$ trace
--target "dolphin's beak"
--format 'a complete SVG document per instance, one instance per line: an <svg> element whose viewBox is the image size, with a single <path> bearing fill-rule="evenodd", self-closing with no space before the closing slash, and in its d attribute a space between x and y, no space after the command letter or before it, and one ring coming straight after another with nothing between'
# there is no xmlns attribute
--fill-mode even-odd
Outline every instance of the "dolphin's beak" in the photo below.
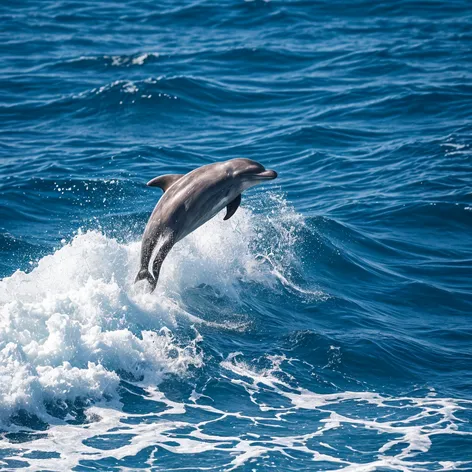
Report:
<svg viewBox="0 0 472 472"><path fill-rule="evenodd" d="M278 175L276 171L272 170L266 170L257 174L256 175L257 178L263 180L271 180L275 179Z"/></svg>

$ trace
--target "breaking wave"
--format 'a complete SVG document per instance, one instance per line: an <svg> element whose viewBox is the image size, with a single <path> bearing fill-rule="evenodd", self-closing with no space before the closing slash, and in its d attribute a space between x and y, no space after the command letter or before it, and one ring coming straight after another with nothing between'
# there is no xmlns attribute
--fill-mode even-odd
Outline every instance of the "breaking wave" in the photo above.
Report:
<svg viewBox="0 0 472 472"><path fill-rule="evenodd" d="M22 411L41 416L48 413L47 404L115 398L120 379L125 378L157 385L166 374L186 375L190 367L200 368L204 362L199 343L198 325L202 324L229 329L245 329L248 320L230 312L221 320L206 320L195 313L186 301L186 294L195 287L208 286L215 293L229 297L232 305L237 305L243 295L242 283L255 283L273 287L277 284L291 285L284 274L283 263L296 258L294 246L302 219L292 210L283 205L278 196L273 196L275 206L263 221L249 210L242 209L228 222L222 222L221 214L174 247L164 264L157 289L151 295L144 284L133 284L139 262L140 241L121 242L95 230L81 232L51 255L43 257L30 273L18 271L0 282L0 361L3 367L0 391L0 419L7 421L15 412ZM189 332L178 340L173 332L178 316L190 326ZM265 262L270 256L271 264Z"/></svg>

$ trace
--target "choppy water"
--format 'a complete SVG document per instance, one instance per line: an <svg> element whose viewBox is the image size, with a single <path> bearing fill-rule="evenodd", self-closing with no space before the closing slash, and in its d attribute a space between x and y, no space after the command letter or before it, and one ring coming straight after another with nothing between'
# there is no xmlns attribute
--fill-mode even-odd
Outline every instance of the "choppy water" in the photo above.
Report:
<svg viewBox="0 0 472 472"><path fill-rule="evenodd" d="M472 7L467 0L367 2L308 1L80 2L22 0L2 3L0 14L0 231L0 468L39 470L301 470L388 471L472 470L472 116ZM157 291L151 295L132 283L138 268L140 236L160 192L143 185L158 174L187 172L200 165L235 157L250 157L279 172L279 180L245 193L242 206L227 223L219 216L177 245L164 264Z"/></svg>

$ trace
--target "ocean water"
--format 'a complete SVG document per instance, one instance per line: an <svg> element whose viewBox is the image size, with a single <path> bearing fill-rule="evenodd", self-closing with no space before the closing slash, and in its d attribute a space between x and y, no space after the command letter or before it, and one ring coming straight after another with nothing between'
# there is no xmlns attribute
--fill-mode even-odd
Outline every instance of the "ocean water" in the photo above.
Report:
<svg viewBox="0 0 472 472"><path fill-rule="evenodd" d="M392 1L126 1L2 0L0 16L0 470L311 471L472 471L472 6L468 0ZM199 166L236 157L252 158L279 172L279 179L245 192L240 209L225 223L222 213L178 244L165 261L155 293L133 283L138 267L141 234L161 191L144 186L149 179L165 173L185 173Z"/></svg>

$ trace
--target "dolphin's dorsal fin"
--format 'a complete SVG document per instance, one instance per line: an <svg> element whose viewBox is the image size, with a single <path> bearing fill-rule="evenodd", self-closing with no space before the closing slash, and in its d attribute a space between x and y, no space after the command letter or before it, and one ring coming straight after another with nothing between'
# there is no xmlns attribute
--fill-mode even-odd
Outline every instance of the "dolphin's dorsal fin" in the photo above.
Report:
<svg viewBox="0 0 472 472"><path fill-rule="evenodd" d="M160 187L164 192L169 189L172 185L182 177L186 174L167 174L155 178L151 180L147 183L147 186L156 187Z"/></svg>
<svg viewBox="0 0 472 472"><path fill-rule="evenodd" d="M227 220L232 217L240 205L241 201L241 194L239 194L236 198L227 205L227 212L223 220Z"/></svg>

